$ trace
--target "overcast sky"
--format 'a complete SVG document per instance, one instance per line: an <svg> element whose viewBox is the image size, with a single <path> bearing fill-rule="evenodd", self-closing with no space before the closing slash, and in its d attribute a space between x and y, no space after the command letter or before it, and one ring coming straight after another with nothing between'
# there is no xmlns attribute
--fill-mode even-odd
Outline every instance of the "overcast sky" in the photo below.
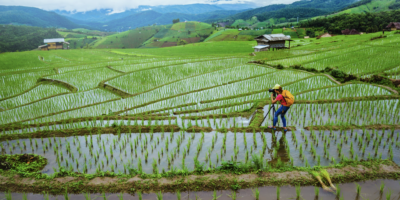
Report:
<svg viewBox="0 0 400 200"><path fill-rule="evenodd" d="M0 5L7 5L22 6L35 7L46 10L56 10L54 9L73 11L85 11L104 8L111 9L115 11L120 11L128 9L135 8L140 5L148 5L152 6L161 5L178 5L199 3L214 4L227 3L225 4L249 3L253 3L260 7L263 6L272 4L283 3L285 4L294 2L296 0L218 0L167 0L147 0L143 1L133 0L0 0ZM219 1L216 3L212 2Z"/></svg>

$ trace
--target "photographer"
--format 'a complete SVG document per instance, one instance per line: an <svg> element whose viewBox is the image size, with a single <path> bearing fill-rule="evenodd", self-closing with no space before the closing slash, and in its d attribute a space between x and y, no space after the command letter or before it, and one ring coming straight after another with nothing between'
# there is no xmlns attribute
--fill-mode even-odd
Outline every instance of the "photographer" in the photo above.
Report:
<svg viewBox="0 0 400 200"><path fill-rule="evenodd" d="M292 105L294 103L294 99L293 95L291 95L289 91L285 90L282 90L282 87L278 84L277 84L271 89L270 90L271 94L271 98L272 104L275 104L279 100L281 105L274 115L273 124L272 128L271 126L267 127L270 128L274 130L276 130L276 124L278 120L278 116L281 115L281 117L283 124L283 128L286 133L286 130L287 132L285 115L288 110L289 110L291 104ZM274 99L274 93L276 93L277 94L276 99ZM273 89L273 93L272 91Z"/></svg>

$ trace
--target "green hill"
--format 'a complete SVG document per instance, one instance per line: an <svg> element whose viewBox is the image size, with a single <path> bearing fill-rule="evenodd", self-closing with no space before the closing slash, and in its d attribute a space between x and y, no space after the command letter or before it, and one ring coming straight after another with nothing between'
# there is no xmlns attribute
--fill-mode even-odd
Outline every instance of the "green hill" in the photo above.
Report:
<svg viewBox="0 0 400 200"><path fill-rule="evenodd" d="M110 32L103 32L95 30L91 30L82 28L78 28L76 29L68 30L62 29L58 29L57 31L66 41L70 43L69 47L71 48L69 49L74 49L88 47L86 46L91 45L98 40L99 40L108 35L114 34Z"/></svg>
<svg viewBox="0 0 400 200"><path fill-rule="evenodd" d="M373 12L373 13L391 10L391 8L398 9L400 8L393 7L393 5L396 6L394 5L400 4L400 0L366 0L355 3L356 6L352 6L349 8L334 14L333 16L348 13L360 13ZM359 3L360 5L357 4Z"/></svg>
<svg viewBox="0 0 400 200"><path fill-rule="evenodd" d="M103 38L95 42L93 46L95 48L137 48L141 46L146 41L159 31L160 31L161 27L159 26L152 26L148 27L144 27L111 35Z"/></svg>
<svg viewBox="0 0 400 200"><path fill-rule="evenodd" d="M61 37L54 28L46 28L26 26L2 25L0 28L0 52L7 52L22 51L36 49L40 45L42 45L45 38L57 38Z"/></svg>
<svg viewBox="0 0 400 200"><path fill-rule="evenodd" d="M210 24L198 22L180 22L172 25L162 26L161 25L162 29L155 34L143 44L143 47L157 47L176 46L179 41L183 40L187 43L195 43L203 41L210 35L212 34L215 29Z"/></svg>
<svg viewBox="0 0 400 200"><path fill-rule="evenodd" d="M36 8L31 7L15 6L0 6L0 24L8 24L25 25L43 27L62 27L70 29L84 27L84 26L76 24L72 22L63 16L57 14L53 12L50 12Z"/></svg>
<svg viewBox="0 0 400 200"><path fill-rule="evenodd" d="M258 30L244 30L240 31L236 29L228 29L224 30L221 30L209 36L205 41L253 41L255 37L265 34L271 34L272 30L268 29Z"/></svg>

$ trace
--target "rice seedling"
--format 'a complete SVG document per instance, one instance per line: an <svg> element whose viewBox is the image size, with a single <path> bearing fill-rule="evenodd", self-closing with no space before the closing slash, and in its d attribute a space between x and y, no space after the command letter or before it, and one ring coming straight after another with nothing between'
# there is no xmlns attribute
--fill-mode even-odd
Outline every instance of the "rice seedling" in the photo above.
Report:
<svg viewBox="0 0 400 200"><path fill-rule="evenodd" d="M278 185L276 189L277 199L279 200L280 198L280 188Z"/></svg>
<svg viewBox="0 0 400 200"><path fill-rule="evenodd" d="M296 185L295 187L296 191L296 199L300 199L301 197L301 189L300 185Z"/></svg>
<svg viewBox="0 0 400 200"><path fill-rule="evenodd" d="M257 200L259 200L260 196L259 198L260 193L257 187L254 191L252 188L253 197Z"/></svg>
<svg viewBox="0 0 400 200"><path fill-rule="evenodd" d="M320 172L321 175L323 175L321 176L325 178L333 189L336 190L335 186L332 184L329 174L325 169L322 169Z"/></svg>
<svg viewBox="0 0 400 200"><path fill-rule="evenodd" d="M380 190L380 192L382 195L385 187L385 186L384 182L382 180L380 187L379 192Z"/></svg>
<svg viewBox="0 0 400 200"><path fill-rule="evenodd" d="M390 200L391 198L392 192L389 190L386 194L385 198L386 196L386 200Z"/></svg>
<svg viewBox="0 0 400 200"><path fill-rule="evenodd" d="M332 190L324 184L319 173L314 171L309 172L315 177L313 178L316 178L320 183L323 189L326 191L332 192Z"/></svg>
<svg viewBox="0 0 400 200"><path fill-rule="evenodd" d="M356 192L357 196L360 196L361 192L361 187L358 183L354 183L356 184Z"/></svg>
<svg viewBox="0 0 400 200"><path fill-rule="evenodd" d="M137 193L138 197L139 200L142 200L142 194L139 190Z"/></svg>
<svg viewBox="0 0 400 200"><path fill-rule="evenodd" d="M12 200L12 195L10 191L9 191L5 194L6 200Z"/></svg>
<svg viewBox="0 0 400 200"><path fill-rule="evenodd" d="M227 195L233 200L236 200L237 196L236 191L232 191L231 195Z"/></svg>
<svg viewBox="0 0 400 200"><path fill-rule="evenodd" d="M319 187L314 187L315 196L318 200L319 194Z"/></svg>
<svg viewBox="0 0 400 200"><path fill-rule="evenodd" d="M341 195L341 189L338 184L337 186L336 189L337 187L336 192L336 197L338 197L338 199Z"/></svg>
<svg viewBox="0 0 400 200"><path fill-rule="evenodd" d="M220 195L221 196L217 196L217 192L215 189L213 192L212 198L213 196L212 200L216 200L222 196Z"/></svg>
<svg viewBox="0 0 400 200"><path fill-rule="evenodd" d="M161 192L161 191L158 193L156 193L157 197L157 200L163 200L163 196Z"/></svg>

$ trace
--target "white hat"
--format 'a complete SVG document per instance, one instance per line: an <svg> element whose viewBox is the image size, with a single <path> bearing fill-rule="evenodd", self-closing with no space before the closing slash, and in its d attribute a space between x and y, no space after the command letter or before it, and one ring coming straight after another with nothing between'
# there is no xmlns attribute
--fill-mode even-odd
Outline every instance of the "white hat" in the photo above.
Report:
<svg viewBox="0 0 400 200"><path fill-rule="evenodd" d="M278 84L277 84L271 89L279 89L281 86Z"/></svg>

